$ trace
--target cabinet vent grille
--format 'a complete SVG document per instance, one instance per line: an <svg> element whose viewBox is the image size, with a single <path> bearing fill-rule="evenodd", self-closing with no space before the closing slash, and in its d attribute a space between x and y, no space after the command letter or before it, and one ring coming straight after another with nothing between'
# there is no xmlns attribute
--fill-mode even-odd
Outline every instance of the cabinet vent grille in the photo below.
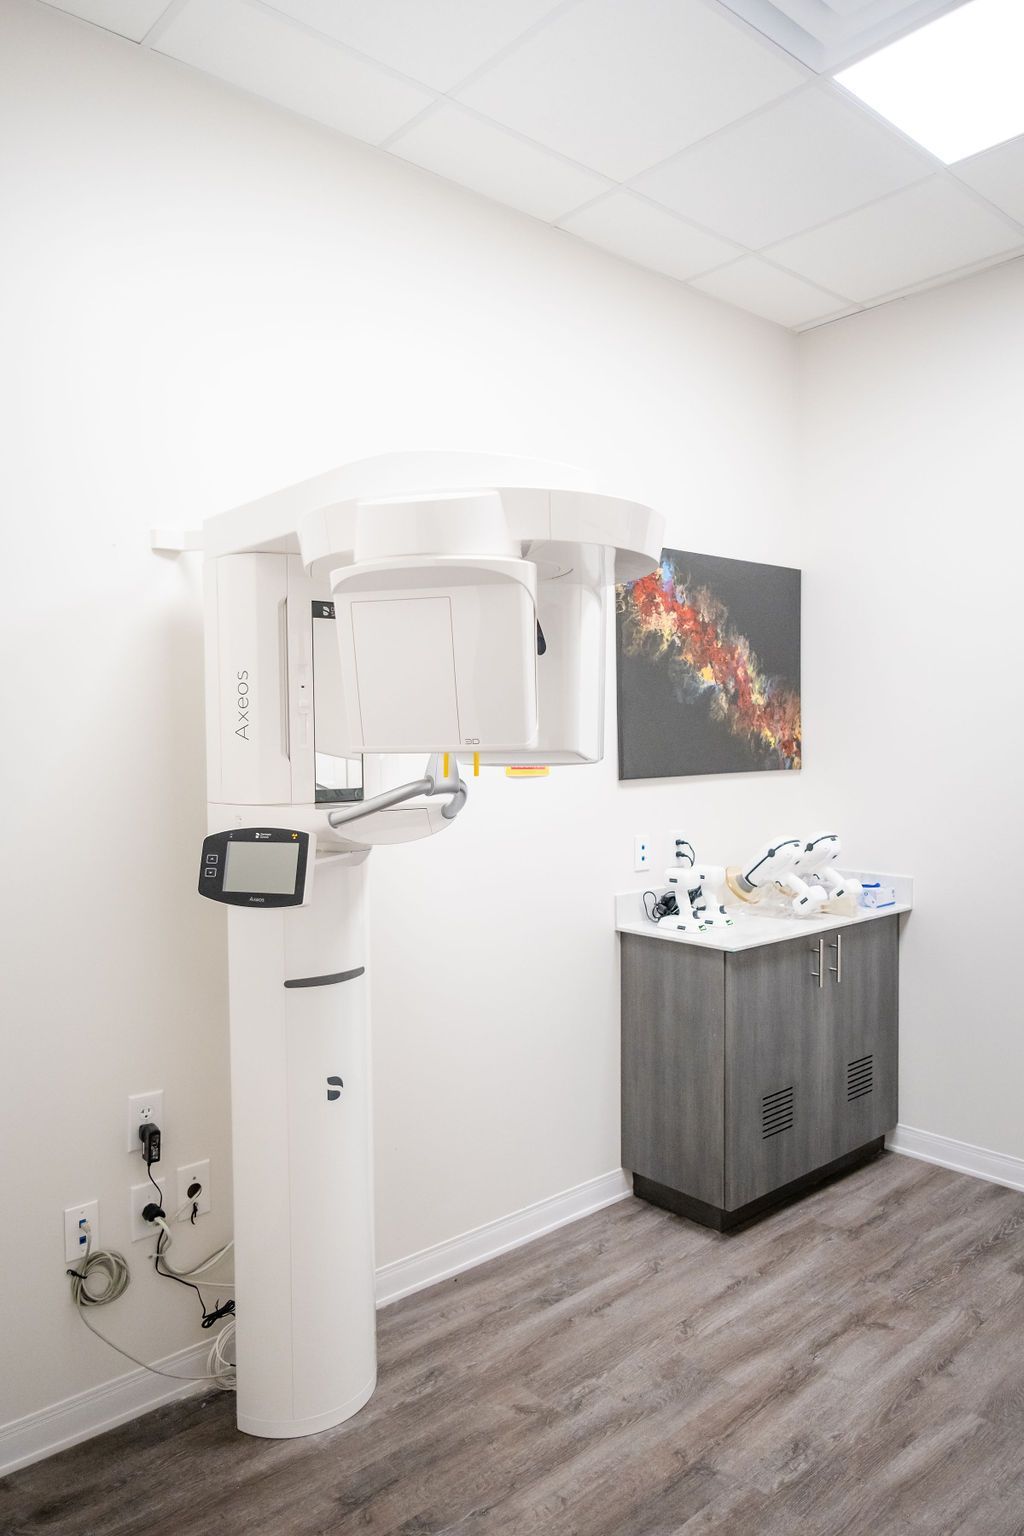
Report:
<svg viewBox="0 0 1024 1536"><path fill-rule="evenodd" d="M869 1054L847 1064L847 1101L851 1102L872 1092L874 1087L873 1078L873 1055Z"/></svg>
<svg viewBox="0 0 1024 1536"><path fill-rule="evenodd" d="M762 1139L767 1139L792 1128L794 1121L793 1086L765 1096L762 1100Z"/></svg>

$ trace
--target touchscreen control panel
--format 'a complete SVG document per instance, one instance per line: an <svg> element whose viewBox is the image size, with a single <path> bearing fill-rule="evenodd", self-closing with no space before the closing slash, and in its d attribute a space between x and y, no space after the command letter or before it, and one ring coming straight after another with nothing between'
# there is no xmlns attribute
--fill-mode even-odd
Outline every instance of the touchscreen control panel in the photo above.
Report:
<svg viewBox="0 0 1024 1536"><path fill-rule="evenodd" d="M209 835L204 841L198 882L199 895L224 903L255 908L274 908L303 905L310 898L316 838L310 833L281 828L241 828Z"/></svg>

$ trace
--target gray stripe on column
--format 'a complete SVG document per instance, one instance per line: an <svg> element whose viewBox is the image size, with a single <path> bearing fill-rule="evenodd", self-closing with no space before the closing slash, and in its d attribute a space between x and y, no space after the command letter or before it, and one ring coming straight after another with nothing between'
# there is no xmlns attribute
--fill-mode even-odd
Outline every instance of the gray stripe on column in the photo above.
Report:
<svg viewBox="0 0 1024 1536"><path fill-rule="evenodd" d="M285 980L283 984L285 988L301 988L325 986L345 982L358 978L365 973L365 967L361 966L356 968L338 973L309 977Z"/></svg>

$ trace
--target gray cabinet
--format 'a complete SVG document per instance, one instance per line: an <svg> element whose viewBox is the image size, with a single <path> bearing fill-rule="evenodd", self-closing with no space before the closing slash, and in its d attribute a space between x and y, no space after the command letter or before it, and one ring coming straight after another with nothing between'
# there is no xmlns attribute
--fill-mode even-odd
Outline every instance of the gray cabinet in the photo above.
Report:
<svg viewBox="0 0 1024 1536"><path fill-rule="evenodd" d="M898 917L891 916L730 953L630 934L622 934L622 1155L639 1195L717 1227L726 1228L877 1152L897 1117Z"/></svg>

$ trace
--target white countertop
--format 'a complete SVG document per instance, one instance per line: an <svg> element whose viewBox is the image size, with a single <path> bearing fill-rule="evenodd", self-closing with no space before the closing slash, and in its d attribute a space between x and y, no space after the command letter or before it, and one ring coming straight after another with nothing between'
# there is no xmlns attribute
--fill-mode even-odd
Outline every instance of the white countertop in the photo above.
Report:
<svg viewBox="0 0 1024 1536"><path fill-rule="evenodd" d="M876 880L895 889L896 904L874 909L860 908L852 915L825 911L814 917L780 916L777 908L771 913L735 902L728 909L734 920L732 926L712 927L703 932L680 932L674 928L652 922L646 917L643 901L644 890L653 889L651 885L615 896L616 931L663 941L687 944L733 953L766 944L775 943L908 912L913 906L913 882L909 877L850 871L866 882Z"/></svg>

